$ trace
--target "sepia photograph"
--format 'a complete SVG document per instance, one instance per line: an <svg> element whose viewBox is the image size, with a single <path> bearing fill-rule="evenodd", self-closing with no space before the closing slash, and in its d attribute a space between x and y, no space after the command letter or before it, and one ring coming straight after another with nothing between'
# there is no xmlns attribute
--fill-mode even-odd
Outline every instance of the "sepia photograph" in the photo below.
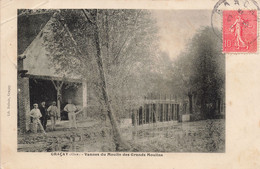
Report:
<svg viewBox="0 0 260 169"><path fill-rule="evenodd" d="M212 25L212 10L180 9L105 9L17 9L17 140L17 152L144 152L167 153L226 153L226 78L225 55L222 51L222 28L214 26L222 23L216 19Z"/></svg>

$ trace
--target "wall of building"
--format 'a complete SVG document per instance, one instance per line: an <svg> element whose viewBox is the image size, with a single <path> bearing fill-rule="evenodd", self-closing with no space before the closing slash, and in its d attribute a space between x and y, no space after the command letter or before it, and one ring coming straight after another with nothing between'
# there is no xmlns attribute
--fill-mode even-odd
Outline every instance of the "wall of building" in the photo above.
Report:
<svg viewBox="0 0 260 169"><path fill-rule="evenodd" d="M18 105L18 127L20 131L21 132L25 132L29 130L31 128L29 127L30 121L29 113L30 111L30 101L29 84L29 78L25 77L24 78L18 77L18 88L17 86L18 92L18 99L17 97Z"/></svg>

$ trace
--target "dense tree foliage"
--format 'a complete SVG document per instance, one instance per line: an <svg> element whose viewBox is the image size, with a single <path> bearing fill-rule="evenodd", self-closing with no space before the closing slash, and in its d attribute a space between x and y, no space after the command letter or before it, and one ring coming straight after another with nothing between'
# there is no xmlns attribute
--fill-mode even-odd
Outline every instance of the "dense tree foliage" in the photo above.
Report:
<svg viewBox="0 0 260 169"><path fill-rule="evenodd" d="M122 112L122 108L125 109L130 104L118 104L125 100L121 97L131 98L131 100L140 100L149 92L151 92L153 84L151 82L154 72L158 72L158 61L157 28L154 21L151 17L149 11L145 10L98 10L97 17L97 27L99 34L99 39L105 74L107 82L108 91L111 97L112 105L114 105L117 112ZM99 76L97 72L97 64L94 56L96 51L93 38L94 34L94 29L90 22L93 19L92 10L87 10L90 20L87 20L81 10L64 10L55 14L49 30L52 32L46 39L47 48L50 52L50 58L56 67L56 70L65 74L76 73L87 79L91 87L95 88L96 95L100 94L100 86ZM130 106L139 106L134 103ZM120 107L115 107L118 105L124 105Z"/></svg>
<svg viewBox="0 0 260 169"><path fill-rule="evenodd" d="M179 90L174 90L181 95L185 94L187 96L196 100L195 103L199 109L202 113L206 113L206 108L207 104L211 104L215 106L217 99L224 98L225 84L225 61L224 54L221 53L221 40L216 37L213 32L211 28L207 27L198 31L198 32L191 40L188 44L187 50L180 54L174 63L174 77L173 86Z"/></svg>
<svg viewBox="0 0 260 169"><path fill-rule="evenodd" d="M119 147L123 144L120 138L114 114L121 115L125 115L126 109L137 107L143 97L152 90L153 86L151 82L153 74L155 71L158 57L157 46L157 28L148 10L98 10L61 10L56 12L48 25L45 34L46 48L49 53L49 57L55 67L57 72L67 74L77 74L88 81L89 87L93 88L98 101L103 108L108 113L115 136L115 142Z"/></svg>

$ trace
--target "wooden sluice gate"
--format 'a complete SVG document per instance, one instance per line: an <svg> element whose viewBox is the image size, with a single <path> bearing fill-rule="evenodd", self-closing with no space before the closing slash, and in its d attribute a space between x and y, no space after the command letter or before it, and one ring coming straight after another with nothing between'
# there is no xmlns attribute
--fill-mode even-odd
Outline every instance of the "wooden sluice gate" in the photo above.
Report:
<svg viewBox="0 0 260 169"><path fill-rule="evenodd" d="M183 111L183 106L181 106L181 102L182 101L171 95L167 98L166 95L162 99L161 94L159 97L157 96L147 98L147 97L140 101L136 102L136 105L131 107L129 111L130 118L121 119L120 125L120 129L122 134L126 139L133 140L137 139L138 141L148 138L152 139L153 137L161 135L167 135L172 129L176 130L178 127L178 123L180 120L181 111ZM133 102L129 102L130 105L134 105Z"/></svg>
<svg viewBox="0 0 260 169"><path fill-rule="evenodd" d="M156 123L162 122L177 121L179 120L180 108L180 104L175 100L145 100L145 101L142 106L139 107L139 109L136 109L132 111L132 125L135 126L140 126L140 125Z"/></svg>

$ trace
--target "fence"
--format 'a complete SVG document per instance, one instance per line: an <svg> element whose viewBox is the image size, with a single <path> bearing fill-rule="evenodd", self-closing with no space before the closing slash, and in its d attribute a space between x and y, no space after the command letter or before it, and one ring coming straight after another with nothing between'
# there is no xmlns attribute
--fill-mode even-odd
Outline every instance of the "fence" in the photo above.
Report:
<svg viewBox="0 0 260 169"><path fill-rule="evenodd" d="M132 125L134 126L152 123L162 122L169 121L177 121L179 120L180 108L180 104L178 103L174 100L146 100L145 103L136 110L133 110L132 117Z"/></svg>

